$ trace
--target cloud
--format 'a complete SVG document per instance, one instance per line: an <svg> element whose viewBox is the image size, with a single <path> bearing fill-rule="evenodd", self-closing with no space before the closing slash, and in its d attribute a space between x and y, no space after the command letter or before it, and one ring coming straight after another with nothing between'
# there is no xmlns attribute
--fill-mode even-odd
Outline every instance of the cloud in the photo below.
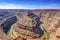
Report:
<svg viewBox="0 0 60 40"><path fill-rule="evenodd" d="M0 4L0 9L60 9L60 4L50 4L46 5L34 6L23 5L11 4Z"/></svg>
<svg viewBox="0 0 60 40"><path fill-rule="evenodd" d="M40 9L60 9L60 6L40 6Z"/></svg>
<svg viewBox="0 0 60 40"><path fill-rule="evenodd" d="M41 4L40 9L60 9L60 4L50 4L46 5L42 5Z"/></svg>
<svg viewBox="0 0 60 40"><path fill-rule="evenodd" d="M0 9L18 9L22 8L22 7L12 4L0 4Z"/></svg>
<svg viewBox="0 0 60 40"><path fill-rule="evenodd" d="M54 4L56 3L52 4L48 4L48 5L55 6L60 6L60 4Z"/></svg>
<svg viewBox="0 0 60 40"><path fill-rule="evenodd" d="M0 4L0 9L39 9L39 7L27 6L20 5L12 4Z"/></svg>

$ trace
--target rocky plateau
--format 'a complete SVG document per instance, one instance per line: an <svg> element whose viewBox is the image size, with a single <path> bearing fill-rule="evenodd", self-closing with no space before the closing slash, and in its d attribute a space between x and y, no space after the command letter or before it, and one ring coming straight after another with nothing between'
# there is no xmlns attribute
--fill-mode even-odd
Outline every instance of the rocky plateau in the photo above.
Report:
<svg viewBox="0 0 60 40"><path fill-rule="evenodd" d="M0 40L45 40L44 37L44 30L41 29L41 26L43 26L47 32L46 35L48 32L49 36L49 39L45 39L48 40L60 40L60 10L58 9L39 9L31 10L17 9L10 9L8 10L4 9L0 9ZM10 31L10 29L11 29L11 30ZM8 36L8 34L9 34L9 35Z"/></svg>

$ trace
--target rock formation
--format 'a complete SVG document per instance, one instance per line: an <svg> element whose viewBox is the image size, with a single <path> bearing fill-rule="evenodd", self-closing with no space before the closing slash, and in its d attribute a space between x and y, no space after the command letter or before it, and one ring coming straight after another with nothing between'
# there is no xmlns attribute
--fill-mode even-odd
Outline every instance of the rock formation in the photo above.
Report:
<svg viewBox="0 0 60 40"><path fill-rule="evenodd" d="M18 11L17 10L14 10L14 12L13 13L15 13L15 15L13 16L10 15L11 17L8 16L9 18L7 18L8 19L4 18L5 21L2 20L1 19L3 19L3 17L0 17L0 20L1 20L0 22L0 28L1 30L0 30L0 34L1 36L0 37L1 37L0 40L4 39L3 40L43 40L44 39L44 31L39 27L41 24L45 28L49 35L49 40L60 40L60 10L40 10L40 9L39 10L23 10L23 11L22 10L18 10ZM11 37L7 35L8 33L7 33L9 30L5 30L6 28L9 28L10 29L14 23L15 26L14 25L13 34L15 37L14 37L15 39L13 39ZM6 32L6 31L8 31ZM1 38L3 38L1 39ZM12 10L13 11L13 10ZM16 12L15 12L16 11ZM22 11L22 12L21 11ZM5 20L6 19L6 20ZM3 21L3 22L2 21ZM14 22L15 21L15 22ZM2 36L2 37L1 36ZM5 39L6 38L6 39Z"/></svg>
<svg viewBox="0 0 60 40"><path fill-rule="evenodd" d="M31 38L36 38L41 36L42 34L43 36L43 30L42 32L41 28L39 28L40 23L41 24L40 20L37 16L33 14L22 13L19 15L17 15L17 19L18 19L17 23L15 24L16 26L15 31L21 36L26 39ZM35 17L34 18L34 16L35 16Z"/></svg>

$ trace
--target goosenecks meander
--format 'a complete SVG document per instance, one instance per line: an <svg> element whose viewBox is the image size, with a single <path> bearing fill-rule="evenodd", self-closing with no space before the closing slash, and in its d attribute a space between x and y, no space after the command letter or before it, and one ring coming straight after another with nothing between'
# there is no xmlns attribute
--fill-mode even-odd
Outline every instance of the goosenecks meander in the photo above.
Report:
<svg viewBox="0 0 60 40"><path fill-rule="evenodd" d="M38 16L33 14L33 13L27 15L29 16L29 17L33 19L37 22L36 27L38 28L39 32L41 35L42 36L44 36L44 40L49 40L49 35L45 28L44 28L42 24L44 23L40 22L40 20ZM17 20L16 16L13 17L9 19L5 21L7 22L5 22L0 26L4 26L2 28L5 33L10 36L13 35L12 33L14 29L14 22L15 24ZM32 22L33 22L33 21L32 20Z"/></svg>

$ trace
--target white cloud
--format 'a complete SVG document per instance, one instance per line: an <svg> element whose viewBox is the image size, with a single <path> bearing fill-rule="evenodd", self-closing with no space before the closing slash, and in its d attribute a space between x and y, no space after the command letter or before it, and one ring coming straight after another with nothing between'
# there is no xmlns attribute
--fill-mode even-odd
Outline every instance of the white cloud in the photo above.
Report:
<svg viewBox="0 0 60 40"><path fill-rule="evenodd" d="M52 4L49 4L47 5L56 6L60 5L60 4L54 4L56 3Z"/></svg>
<svg viewBox="0 0 60 40"><path fill-rule="evenodd" d="M0 9L18 9L22 8L22 7L12 4L0 4Z"/></svg>
<svg viewBox="0 0 60 40"><path fill-rule="evenodd" d="M60 9L60 6L40 6L40 9Z"/></svg>
<svg viewBox="0 0 60 40"><path fill-rule="evenodd" d="M38 9L40 8L29 6L25 6L21 5L11 4L0 4L0 9Z"/></svg>
<svg viewBox="0 0 60 40"><path fill-rule="evenodd" d="M23 5L11 4L0 4L0 9L60 9L60 4L53 4L43 5L38 6L40 7L34 6L29 6Z"/></svg>
<svg viewBox="0 0 60 40"><path fill-rule="evenodd" d="M44 5L40 6L40 9L60 9L60 4L47 4L49 5Z"/></svg>

